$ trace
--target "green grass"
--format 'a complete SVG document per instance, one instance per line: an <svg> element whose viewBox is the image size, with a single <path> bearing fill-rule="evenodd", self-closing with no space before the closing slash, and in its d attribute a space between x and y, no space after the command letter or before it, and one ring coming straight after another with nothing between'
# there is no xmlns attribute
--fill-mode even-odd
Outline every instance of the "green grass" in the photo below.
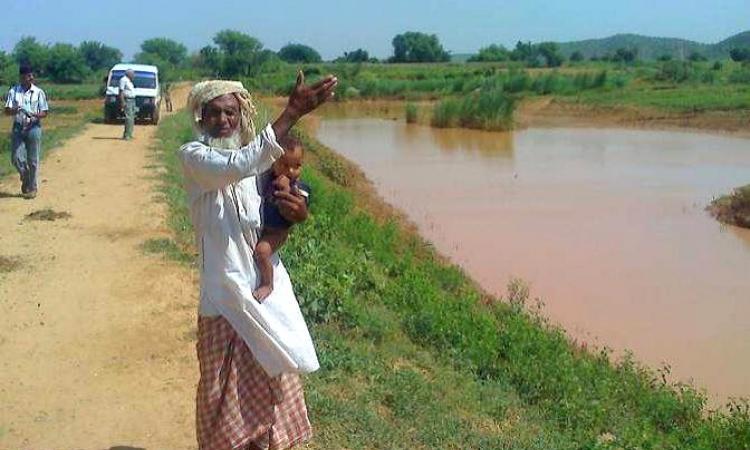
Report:
<svg viewBox="0 0 750 450"><path fill-rule="evenodd" d="M318 433L313 448L384 448L653 449L701 449L734 450L750 449L750 409L746 401L734 401L726 412L706 411L704 396L686 385L674 385L628 358L614 362L606 351L591 353L572 345L564 333L535 314L528 304L528 291L520 281L513 284L506 303L486 298L458 268L444 263L423 240L403 230L396 222L376 220L350 191L352 171L347 163L309 137L301 136L311 157L303 176L315 191L309 220L295 228L281 253L292 277L301 307L311 326L322 365L321 371L308 377L307 392L311 417ZM190 135L187 115L177 114L159 125L160 147L155 154L167 167L163 186L177 243L187 249L188 222L185 197L176 192L181 189L179 166L174 164L173 153Z"/></svg>
<svg viewBox="0 0 750 450"><path fill-rule="evenodd" d="M50 101L61 100L78 100L103 98L103 83L75 84L49 84L40 82L40 87L44 89Z"/></svg>
<svg viewBox="0 0 750 450"><path fill-rule="evenodd" d="M186 115L182 112L161 121L156 133L158 143L154 148L154 165L163 168L160 175L159 194L168 207L168 225L174 233L171 239L162 239L147 241L144 245L144 250L153 253L162 253L166 256L178 262L191 263L195 261L195 254L192 227L190 220L187 196L182 184L181 164L177 154L177 149L184 143L192 140L192 130L190 126L185 127Z"/></svg>
<svg viewBox="0 0 750 450"><path fill-rule="evenodd" d="M571 100L587 104L612 107L617 106L646 107L678 112L727 111L750 110L750 84L743 85L722 85L718 86L704 85L667 85L659 86L651 85L641 86L625 89L600 92L583 92L574 97L563 98L566 100Z"/></svg>
<svg viewBox="0 0 750 450"><path fill-rule="evenodd" d="M462 99L476 92L492 92L500 90L506 93L524 96L552 95L563 100L606 106L645 107L674 112L727 111L750 111L750 67L724 60L716 69L713 62L639 62L633 65L599 62L586 62L555 69L525 69L517 63L443 64L318 64L302 66L311 81L330 72L339 77L338 100L380 98L414 100L424 99L441 100L452 98ZM291 91L296 66L282 65L276 71L261 74L244 82L254 90L269 94L286 95Z"/></svg>

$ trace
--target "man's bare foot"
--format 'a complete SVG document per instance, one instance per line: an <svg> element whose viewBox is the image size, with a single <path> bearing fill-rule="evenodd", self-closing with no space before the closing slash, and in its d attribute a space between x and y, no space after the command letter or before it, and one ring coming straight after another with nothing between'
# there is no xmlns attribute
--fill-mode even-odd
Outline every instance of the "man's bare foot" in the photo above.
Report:
<svg viewBox="0 0 750 450"><path fill-rule="evenodd" d="M264 300L270 295L273 290L273 288L272 287L267 285L263 285L253 292L253 295L258 302L262 302Z"/></svg>

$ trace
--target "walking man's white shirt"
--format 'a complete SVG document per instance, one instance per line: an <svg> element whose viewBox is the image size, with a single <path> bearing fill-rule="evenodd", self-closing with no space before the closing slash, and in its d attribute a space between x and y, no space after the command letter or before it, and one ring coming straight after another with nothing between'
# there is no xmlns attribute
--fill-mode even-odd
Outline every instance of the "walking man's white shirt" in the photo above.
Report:
<svg viewBox="0 0 750 450"><path fill-rule="evenodd" d="M14 114L11 135L11 160L20 177L22 195L27 198L35 198L38 187L38 173L41 162L41 151L42 131L40 118L45 117L49 109L45 92L33 83L33 74L30 69L26 70L22 69L21 74L22 82L10 88L6 97L5 106L6 114ZM27 81L31 84L23 84Z"/></svg>

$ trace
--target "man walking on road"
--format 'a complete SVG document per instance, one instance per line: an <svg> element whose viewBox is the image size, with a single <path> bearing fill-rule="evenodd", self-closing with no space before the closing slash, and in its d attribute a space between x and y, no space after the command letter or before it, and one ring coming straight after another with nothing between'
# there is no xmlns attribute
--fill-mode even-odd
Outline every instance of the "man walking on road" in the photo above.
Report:
<svg viewBox="0 0 750 450"><path fill-rule="evenodd" d="M136 97L133 81L135 77L135 72L129 68L121 78L119 82L119 102L121 110L125 115L125 123L123 139L128 140L132 140L136 109L135 99Z"/></svg>
<svg viewBox="0 0 750 450"><path fill-rule="evenodd" d="M32 69L27 65L22 65L20 69L20 83L12 87L7 94L5 105L5 115L14 116L12 128L11 145L11 159L14 166L20 175L22 195L26 198L33 198L37 196L38 182L38 171L40 162L42 133L41 128L41 119L47 116L48 106L46 95L43 90L33 84L34 76Z"/></svg>

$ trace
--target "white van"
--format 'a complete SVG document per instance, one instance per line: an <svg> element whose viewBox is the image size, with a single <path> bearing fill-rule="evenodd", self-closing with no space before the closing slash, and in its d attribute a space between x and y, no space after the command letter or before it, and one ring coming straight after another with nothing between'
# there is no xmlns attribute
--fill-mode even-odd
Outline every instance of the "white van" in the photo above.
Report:
<svg viewBox="0 0 750 450"><path fill-rule="evenodd" d="M120 78L125 75L126 70L132 69L135 73L134 83L136 95L136 120L149 121L154 124L158 124L161 98L158 72L158 68L152 65L126 64L120 64L113 66L108 75L104 108L104 119L108 124L124 117L121 111L118 98Z"/></svg>

